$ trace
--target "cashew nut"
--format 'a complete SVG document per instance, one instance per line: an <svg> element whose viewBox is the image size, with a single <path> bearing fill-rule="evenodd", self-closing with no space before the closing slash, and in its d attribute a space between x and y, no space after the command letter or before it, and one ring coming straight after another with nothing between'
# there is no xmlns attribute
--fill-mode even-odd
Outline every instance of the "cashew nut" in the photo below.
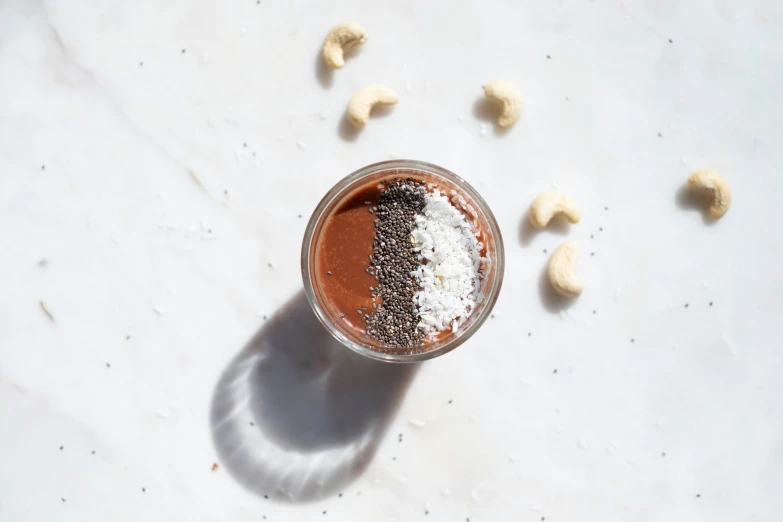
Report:
<svg viewBox="0 0 783 522"><path fill-rule="evenodd" d="M575 267L579 252L578 245L574 242L569 242L561 245L554 251L550 260L548 268L548 275L551 285L557 293L565 297L576 297L580 295L584 287L584 283L575 276Z"/></svg>
<svg viewBox="0 0 783 522"><path fill-rule="evenodd" d="M520 94L513 84L509 81L497 79L483 86L486 97L497 101L502 104L502 111L498 119L498 125L502 128L509 128L518 120L522 109L522 99Z"/></svg>
<svg viewBox="0 0 783 522"><path fill-rule="evenodd" d="M376 84L372 84L358 90L351 98L347 111L347 118L352 125L357 128L361 128L365 126L368 121L371 110L377 104L396 104L399 100L398 95L391 89L385 86Z"/></svg>
<svg viewBox="0 0 783 522"><path fill-rule="evenodd" d="M536 228L540 229L545 227L556 214L563 214L572 223L578 223L580 220L580 210L576 202L572 199L558 192L545 192L537 197L530 208L529 217L531 224Z"/></svg>
<svg viewBox="0 0 783 522"><path fill-rule="evenodd" d="M366 42L366 31L362 26L355 22L346 22L335 26L328 32L324 40L322 51L323 59L328 66L334 69L338 69L344 67L344 53L353 49Z"/></svg>
<svg viewBox="0 0 783 522"><path fill-rule="evenodd" d="M732 200L732 196L730 188L722 176L713 170L705 169L693 173L688 179L688 186L692 189L703 193L709 196L711 200L707 210L708 217L712 219L720 219L728 210Z"/></svg>

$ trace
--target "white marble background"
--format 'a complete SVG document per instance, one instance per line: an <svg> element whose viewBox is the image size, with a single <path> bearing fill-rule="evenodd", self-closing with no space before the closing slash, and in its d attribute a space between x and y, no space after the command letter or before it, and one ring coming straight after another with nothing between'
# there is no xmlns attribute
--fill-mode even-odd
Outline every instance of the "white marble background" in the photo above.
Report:
<svg viewBox="0 0 783 522"><path fill-rule="evenodd" d="M779 521L783 515L783 361L781 340L783 224L778 210L783 192L783 3L773 0L579 0L507 2L196 0L0 0L0 461L0 520L377 521ZM460 350L418 368L370 364L327 340L302 302L298 260L304 223L320 197L336 180L362 165L394 156L435 162L462 175L484 193L505 234L508 270L494 318ZM681 197L680 188L690 172L703 166L721 170L734 189L734 205L723 220L711 226ZM541 279L548 253L566 238L581 241L585 294L570 306L552 299ZM554 185L580 199L583 222L534 234L520 223L531 199ZM498 76L515 81L525 97L524 117L509 133L486 132L480 85ZM344 107L355 88L376 81L399 90L401 103L357 135L341 124ZM347 19L357 19L369 30L369 43L333 76L320 67L316 53L329 26Z"/></svg>

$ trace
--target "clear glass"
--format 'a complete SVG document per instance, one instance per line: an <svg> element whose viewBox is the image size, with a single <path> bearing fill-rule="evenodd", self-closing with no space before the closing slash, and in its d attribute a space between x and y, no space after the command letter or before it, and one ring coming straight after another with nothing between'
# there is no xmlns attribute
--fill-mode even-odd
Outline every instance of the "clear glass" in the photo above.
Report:
<svg viewBox="0 0 783 522"><path fill-rule="evenodd" d="M503 281L504 265L504 249L500 230L490 209L475 189L457 175L436 165L414 160L392 160L373 164L355 171L336 184L321 200L310 219L304 237L301 255L301 267L305 293L310 305L318 318L335 338L343 344L358 353L374 359L390 362L416 362L430 359L445 354L461 345L473 335L489 316L498 296ZM478 213L478 227L484 232L486 253L489 259L481 289L482 298L467 320L458 331L439 340L429 342L427 351L411 354L401 354L385 353L373 348L375 342L363 336L339 318L336 312L331 309L319 283L318 259L317 255L320 235L328 218L350 194L369 183L395 177L411 177L431 181L444 188L452 188L462 195Z"/></svg>

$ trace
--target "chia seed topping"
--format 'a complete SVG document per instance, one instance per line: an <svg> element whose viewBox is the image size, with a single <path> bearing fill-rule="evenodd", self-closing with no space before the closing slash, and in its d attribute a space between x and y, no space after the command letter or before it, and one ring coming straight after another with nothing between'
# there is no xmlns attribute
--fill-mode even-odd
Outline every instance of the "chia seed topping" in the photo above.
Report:
<svg viewBox="0 0 783 522"><path fill-rule="evenodd" d="M370 209L376 216L373 254L370 258L370 272L378 282L372 289L373 301L380 300L373 312L367 313L367 335L381 344L388 350L398 353L412 352L423 343L424 334L417 326L419 322L418 311L413 299L419 287L412 273L419 265L418 254L413 249L411 234L416 226L416 216L424 210L426 190L422 182L410 178L385 181L377 205Z"/></svg>

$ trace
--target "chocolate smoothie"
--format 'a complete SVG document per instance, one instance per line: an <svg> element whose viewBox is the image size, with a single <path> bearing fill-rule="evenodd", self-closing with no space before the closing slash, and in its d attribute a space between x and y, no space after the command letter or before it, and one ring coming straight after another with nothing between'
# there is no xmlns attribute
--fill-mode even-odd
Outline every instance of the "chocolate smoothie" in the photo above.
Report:
<svg viewBox="0 0 783 522"><path fill-rule="evenodd" d="M480 288L488 260L485 231L479 227L474 208L452 186L397 171L394 176L362 186L347 194L326 219L316 245L316 282L321 288L329 312L377 351L406 354L427 351L428 345L445 340L459 330L482 297Z"/></svg>
<svg viewBox="0 0 783 522"><path fill-rule="evenodd" d="M370 211L377 202L380 195L380 187L376 182L358 190L342 203L328 219L323 229L321 239L318 244L317 263L320 283L333 311L352 327L364 334L365 324L361 319L365 312L372 310L374 302L369 288L376 284L375 278L368 273L369 259L373 252L375 217Z"/></svg>

